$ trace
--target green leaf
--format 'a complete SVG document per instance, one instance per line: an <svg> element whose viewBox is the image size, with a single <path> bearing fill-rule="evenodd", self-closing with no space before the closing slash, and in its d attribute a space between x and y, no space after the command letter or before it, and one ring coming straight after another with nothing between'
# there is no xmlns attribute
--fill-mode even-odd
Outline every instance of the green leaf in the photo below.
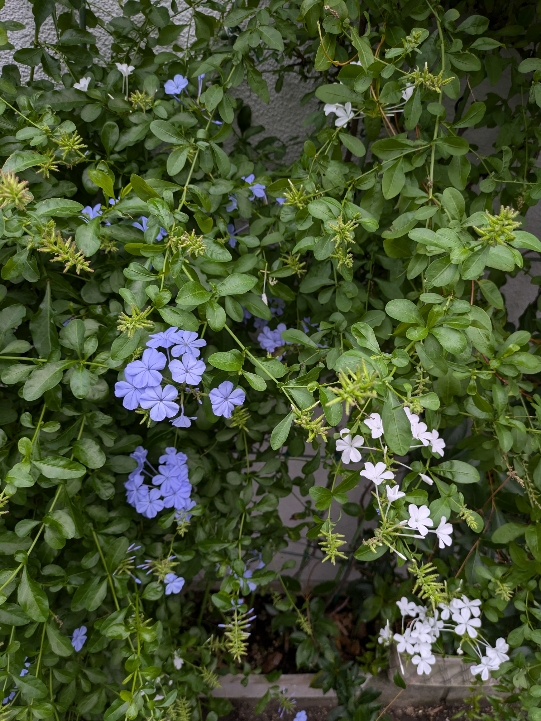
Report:
<svg viewBox="0 0 541 721"><path fill-rule="evenodd" d="M178 304L190 306L197 306L207 302L211 298L212 293L206 290L199 281L189 281L184 285L183 285L178 294L176 299Z"/></svg>
<svg viewBox="0 0 541 721"><path fill-rule="evenodd" d="M453 124L453 128L461 128L472 127L478 124L484 117L486 110L485 102L473 102L461 119Z"/></svg>
<svg viewBox="0 0 541 721"><path fill-rule="evenodd" d="M13 626L23 626L28 624L31 620L18 604L10 603L5 603L0 606L0 623L4 625Z"/></svg>
<svg viewBox="0 0 541 721"><path fill-rule="evenodd" d="M45 290L45 294L38 310L32 318L29 324L33 343L37 351L41 357L48 357L51 352L59 347L58 333L54 319L54 311L52 306L51 291L51 287L50 283L46 283Z"/></svg>
<svg viewBox="0 0 541 721"><path fill-rule="evenodd" d="M227 352L220 352L212 354L208 359L209 363L216 368L226 371L232 371L230 372L240 371L243 365L244 358L241 352L235 349Z"/></svg>
<svg viewBox="0 0 541 721"><path fill-rule="evenodd" d="M439 137L435 142L448 153L453 156L461 156L466 154L469 150L469 143L465 138L457 136L449 136L447 137Z"/></svg>
<svg viewBox="0 0 541 721"><path fill-rule="evenodd" d="M471 35L482 35L489 28L489 19L483 16L474 14L466 18L457 28L457 32L464 32Z"/></svg>
<svg viewBox="0 0 541 721"><path fill-rule="evenodd" d="M105 454L98 443L94 440L89 438L83 438L74 442L72 448L72 450L74 457L87 467L93 469L101 468L106 463L106 458Z"/></svg>
<svg viewBox="0 0 541 721"><path fill-rule="evenodd" d="M177 130L173 124L167 121L161 120L155 120L150 123L150 130L155 136L164 142L172 144L186 144L186 139L181 131Z"/></svg>
<svg viewBox="0 0 541 721"><path fill-rule="evenodd" d="M317 510L327 510L331 506L332 502L333 495L330 489L325 488L320 486L316 486L309 489L309 493L312 498L315 502L315 506Z"/></svg>
<svg viewBox="0 0 541 721"><path fill-rule="evenodd" d="M78 463L62 456L48 456L40 460L33 460L32 462L45 477L50 479L65 480L82 477L86 472L85 467Z"/></svg>
<svg viewBox="0 0 541 721"><path fill-rule="evenodd" d="M197 332L199 327L199 323L195 316L190 312L173 307L168 306L160 309L158 311L165 322L171 326L175 326L181 329L190 331Z"/></svg>
<svg viewBox="0 0 541 721"><path fill-rule="evenodd" d="M393 318L402 322L418 324L424 326L425 323L418 309L413 302L406 299L396 299L388 302L385 308L387 314Z"/></svg>
<svg viewBox="0 0 541 721"><path fill-rule="evenodd" d="M104 721L118 721L122 719L126 718L126 714L130 706L130 702L125 701L121 698L117 698L112 704L105 712L103 717Z"/></svg>
<svg viewBox="0 0 541 721"><path fill-rule="evenodd" d="M351 39L353 44L359 55L358 59L361 65L364 69L368 69L374 62L374 56L370 45L368 41L365 37L360 37L357 31L354 27L351 27Z"/></svg>
<svg viewBox="0 0 541 721"><path fill-rule="evenodd" d="M374 552L368 545L363 544L355 551L354 556L356 559L361 561L366 562L374 561L378 559L386 553L388 549L385 545L378 546Z"/></svg>
<svg viewBox="0 0 541 721"><path fill-rule="evenodd" d="M72 598L71 606L71 610L75 612L83 610L94 611L98 609L105 598L107 593L107 580L97 576L86 582L76 590Z"/></svg>
<svg viewBox="0 0 541 721"><path fill-rule="evenodd" d="M319 86L315 92L316 97L323 102L329 104L344 104L347 102L357 102L360 98L355 92L346 86L338 83L334 83L332 84Z"/></svg>
<svg viewBox="0 0 541 721"><path fill-rule="evenodd" d="M61 657L71 656L74 650L69 638L62 634L56 626L55 622L53 620L47 624L46 629L47 637L53 653Z"/></svg>
<svg viewBox="0 0 541 721"><path fill-rule="evenodd" d="M219 296L239 295L250 291L257 284L257 278L250 275L235 273L228 276L217 286L216 291Z"/></svg>
<svg viewBox="0 0 541 721"><path fill-rule="evenodd" d="M354 155L359 158L363 157L366 153L366 149L362 141L358 138L348 134L344 133L339 133L339 137L343 145Z"/></svg>
<svg viewBox="0 0 541 721"><path fill-rule="evenodd" d="M410 422L402 406L392 391L388 389L382 412L382 418L385 440L392 452L401 455L405 455L408 451L413 441Z"/></svg>
<svg viewBox="0 0 541 721"><path fill-rule="evenodd" d="M399 194L404 186L406 178L403 168L403 161L401 157L384 171L382 181L382 190L384 198L387 200L394 198Z"/></svg>
<svg viewBox="0 0 541 721"><path fill-rule="evenodd" d="M205 90L203 99L205 106L209 112L213 112L222 100L224 93L222 87L214 84L210 86Z"/></svg>
<svg viewBox="0 0 541 721"><path fill-rule="evenodd" d="M20 691L23 699L34 708L36 705L32 703L48 696L48 691L43 681L30 674L23 676L16 674L11 674L12 679Z"/></svg>
<svg viewBox="0 0 541 721"><path fill-rule="evenodd" d="M541 242L537 237L532 234L528 232L519 230L514 232L514 239L510 243L513 247L518 248L524 248L533 250L541 253Z"/></svg>
<svg viewBox="0 0 541 721"><path fill-rule="evenodd" d="M435 467L431 467L431 471L439 475L452 481L453 483L466 484L478 483L480 479L479 473L476 467L462 461L454 460L446 461Z"/></svg>
<svg viewBox="0 0 541 721"><path fill-rule="evenodd" d="M169 155L167 159L167 172L170 176L174 176L182 171L188 158L189 148L185 147L186 148L178 148Z"/></svg>
<svg viewBox="0 0 541 721"><path fill-rule="evenodd" d="M268 103L270 102L270 97L267 83L260 71L256 69L253 65L247 63L245 64L248 84L252 90L263 102Z"/></svg>
<svg viewBox="0 0 541 721"><path fill-rule="evenodd" d="M467 346L467 340L464 334L459 330L443 326L431 328L430 332L439 342L444 349L449 352L455 354L459 354L463 352Z"/></svg>
<svg viewBox="0 0 541 721"><path fill-rule="evenodd" d="M103 190L105 195L109 198L114 198L115 195L114 190L113 179L106 173L100 170L94 168L88 169L88 176L92 182Z"/></svg>
<svg viewBox="0 0 541 721"><path fill-rule="evenodd" d="M451 218L457 220L462 220L465 213L465 201L461 192L454 188L446 188L443 192L442 197L444 209L448 212Z"/></svg>
<svg viewBox="0 0 541 721"><path fill-rule="evenodd" d="M160 198L160 196L145 180L136 174L132 174L130 177L130 183L135 194L142 200L146 202L152 198Z"/></svg>
<svg viewBox="0 0 541 721"><path fill-rule="evenodd" d="M259 25L258 30L264 43L269 47L275 50L282 52L284 49L284 45L281 34L276 28L266 25Z"/></svg>
<svg viewBox="0 0 541 721"><path fill-rule="evenodd" d="M55 387L62 379L63 372L70 363L65 361L56 361L47 363L33 371L23 387L23 398L28 401L33 401L38 399L47 391Z"/></svg>
<svg viewBox="0 0 541 721"><path fill-rule="evenodd" d="M78 248L83 251L85 256L92 256L98 251L101 245L101 240L99 235L100 225L100 218L95 218L86 223L84 223L77 228L75 235L75 242Z"/></svg>
<svg viewBox="0 0 541 721"><path fill-rule="evenodd" d="M266 382L259 376L255 374L246 371L242 371L242 375L246 378L251 387L258 391L265 391L267 387Z"/></svg>
<svg viewBox="0 0 541 721"><path fill-rule="evenodd" d="M281 333L281 338L285 341L302 345L313 348L318 348L317 344L309 338L307 334L299 330L293 329L287 329Z"/></svg>
<svg viewBox="0 0 541 721"><path fill-rule="evenodd" d="M25 150L27 151L16 151L9 156L2 167L4 173L12 172L17 174L28 168L36 166L49 160L47 156L31 151Z"/></svg>
<svg viewBox="0 0 541 721"><path fill-rule="evenodd" d="M223 308L214 300L210 300L206 305L205 312L206 318L212 330L217 331L222 330L226 323L226 314Z"/></svg>
<svg viewBox="0 0 541 721"><path fill-rule="evenodd" d="M337 398L331 389L323 387L319 387L319 398L327 421L332 427L336 426L341 422L343 413L342 402L337 402L329 405L327 405Z"/></svg>
<svg viewBox="0 0 541 721"><path fill-rule="evenodd" d="M364 322L359 321L351 326L351 332L360 346L365 347L379 355L381 351L375 334L371 326Z"/></svg>
<svg viewBox="0 0 541 721"><path fill-rule="evenodd" d="M524 524L511 522L510 523L506 523L496 529L492 535L491 540L493 543L500 544L507 544L526 533L528 526Z"/></svg>
<svg viewBox="0 0 541 721"><path fill-rule="evenodd" d="M278 450L286 441L288 437L294 417L293 412L290 412L272 431L270 443L273 450Z"/></svg>
<svg viewBox="0 0 541 721"><path fill-rule="evenodd" d="M25 566L22 571L21 580L19 584L17 598L19 604L25 613L34 621L43 622L47 621L49 613L49 605L47 597L40 585L29 576L27 567Z"/></svg>
<svg viewBox="0 0 541 721"><path fill-rule="evenodd" d="M38 202L33 210L38 215L46 217L67 217L79 215L83 208L83 204L64 198L51 198Z"/></svg>

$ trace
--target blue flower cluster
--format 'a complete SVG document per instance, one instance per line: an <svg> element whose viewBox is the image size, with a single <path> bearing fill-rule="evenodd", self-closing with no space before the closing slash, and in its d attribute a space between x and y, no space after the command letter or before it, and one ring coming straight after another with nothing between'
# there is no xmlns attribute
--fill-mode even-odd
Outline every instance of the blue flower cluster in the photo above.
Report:
<svg viewBox="0 0 541 721"><path fill-rule="evenodd" d="M178 512L184 512L183 518L190 520L186 515L196 504L190 497L192 489L188 476L187 457L184 453L178 452L172 447L165 448L165 452L159 459L160 464L157 471L147 459L148 450L140 446L130 455L137 461L137 468L130 473L125 484L128 503L134 507L138 513L148 518L153 518L165 508L173 508ZM149 478L153 485L146 485L145 476Z"/></svg>
<svg viewBox="0 0 541 721"><path fill-rule="evenodd" d="M128 364L124 372L125 380L115 383L115 396L122 398L124 407L129 410L134 410L139 407L149 411L150 420L159 421L169 418L175 427L188 428L195 417L185 416L183 403L177 403L178 389L171 383L162 384L164 379L162 372L167 364L172 381L182 386L182 398L186 391L195 392L207 367L205 362L199 358L201 348L206 346L206 341L193 332L180 330L176 327L171 327L164 331L151 335L141 358ZM245 399L245 393L241 388L234 388L232 382L226 381L208 393L214 415L230 418L235 405L242 405ZM157 348L163 348L167 353L160 352Z"/></svg>
<svg viewBox="0 0 541 721"><path fill-rule="evenodd" d="M269 353L274 353L276 349L285 346L288 342L284 341L281 334L287 329L285 323L280 323L275 330L271 330L267 325L263 326L260 333L257 338L261 348Z"/></svg>

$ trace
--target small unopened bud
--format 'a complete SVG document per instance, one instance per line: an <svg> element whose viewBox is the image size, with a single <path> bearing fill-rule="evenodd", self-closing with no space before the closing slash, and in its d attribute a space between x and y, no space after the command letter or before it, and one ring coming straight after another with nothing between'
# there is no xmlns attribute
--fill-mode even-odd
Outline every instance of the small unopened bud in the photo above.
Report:
<svg viewBox="0 0 541 721"><path fill-rule="evenodd" d="M262 293L261 298L264 303L268 306L268 301L267 297L265 293Z"/></svg>

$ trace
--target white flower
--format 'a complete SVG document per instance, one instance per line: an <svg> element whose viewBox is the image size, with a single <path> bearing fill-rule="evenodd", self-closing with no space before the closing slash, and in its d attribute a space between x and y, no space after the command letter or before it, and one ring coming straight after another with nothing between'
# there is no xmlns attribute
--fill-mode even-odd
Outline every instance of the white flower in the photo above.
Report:
<svg viewBox="0 0 541 721"><path fill-rule="evenodd" d="M130 75L131 75L134 69L135 69L134 66L129 65L125 63L121 64L119 63L115 63L116 66L119 72L126 78Z"/></svg>
<svg viewBox="0 0 541 721"><path fill-rule="evenodd" d="M470 618L468 619L462 618L462 620L455 628L455 633L462 636L467 634L471 638L477 638L477 628L480 628L481 624L481 620L478 618ZM453 619L456 623L457 620L454 613Z"/></svg>
<svg viewBox="0 0 541 721"><path fill-rule="evenodd" d="M390 471L386 470L386 463L380 462L374 464L370 462L366 462L365 467L360 473L360 475L372 481L377 485L379 485L385 480L389 480L394 479L394 474Z"/></svg>
<svg viewBox="0 0 541 721"><path fill-rule="evenodd" d="M402 616L409 616L413 617L417 616L418 610L417 612L418 607L415 603L408 600L404 595L400 600L396 602Z"/></svg>
<svg viewBox="0 0 541 721"><path fill-rule="evenodd" d="M421 439L423 445L430 445L432 449L432 452L438 454L442 456L444 455L445 441L441 438L436 430L434 430L428 433L424 433Z"/></svg>
<svg viewBox="0 0 541 721"><path fill-rule="evenodd" d="M480 607L482 602L478 599L469 600L464 594L460 599L453 599L451 602L451 607L454 612L460 612L463 617L469 618L470 616L479 617L481 613Z"/></svg>
<svg viewBox="0 0 541 721"><path fill-rule="evenodd" d="M357 449L363 446L364 442L364 438L358 435L351 437L349 429L345 428L340 432L341 438L337 441L336 446L337 451L342 451L342 462L345 464L360 462L361 458L361 454Z"/></svg>
<svg viewBox="0 0 541 721"><path fill-rule="evenodd" d="M488 646L486 650L487 657L497 664L496 668L499 668L500 664L510 659L506 652L509 650L509 646L503 638L498 638L496 642L495 648Z"/></svg>
<svg viewBox="0 0 541 721"><path fill-rule="evenodd" d="M372 413L364 422L367 427L371 430L371 435L373 439L380 438L383 434L384 430L383 428L381 416L377 413Z"/></svg>
<svg viewBox="0 0 541 721"><path fill-rule="evenodd" d="M434 532L435 532L438 538L439 544L439 548L442 549L446 546L450 546L452 542L451 536L453 529L452 525L450 523L446 523L446 517L442 515L438 528L436 528Z"/></svg>
<svg viewBox="0 0 541 721"><path fill-rule="evenodd" d="M408 83L402 92L402 98L407 102L412 95L415 89L415 85L409 85Z"/></svg>
<svg viewBox="0 0 541 721"><path fill-rule="evenodd" d="M404 492L400 491L400 486L396 485L392 487L390 486L386 486L387 498L391 503L397 500L406 495Z"/></svg>
<svg viewBox="0 0 541 721"><path fill-rule="evenodd" d="M487 656L483 656L479 664L471 667L471 672L474 676L480 673L482 681L487 681L489 678L492 670L497 670L498 667L495 667L492 659Z"/></svg>
<svg viewBox="0 0 541 721"><path fill-rule="evenodd" d="M433 526L433 522L430 516L430 509L425 505L418 507L414 504L410 504L408 509L409 513L409 517L407 524L409 527L419 532L422 537L426 536L428 532L428 526Z"/></svg>
<svg viewBox="0 0 541 721"><path fill-rule="evenodd" d="M380 644L389 645L392 637L391 629L388 621L386 626L380 629L378 641Z"/></svg>
<svg viewBox="0 0 541 721"><path fill-rule="evenodd" d="M87 91L90 83L92 79L89 75L88 77L85 77L81 78L78 82L74 83L73 87L78 90L85 92Z"/></svg>
<svg viewBox="0 0 541 721"><path fill-rule="evenodd" d="M421 479L429 485L433 485L433 481L428 475L420 473L419 475Z"/></svg>
<svg viewBox="0 0 541 721"><path fill-rule="evenodd" d="M426 645L430 646L436 638L433 632L431 624L426 621L417 620L411 627L411 637L419 644L424 646Z"/></svg>
<svg viewBox="0 0 541 721"><path fill-rule="evenodd" d="M184 664L184 659L183 659L179 656L177 651L174 652L173 662L175 669L180 670Z"/></svg>
<svg viewBox="0 0 541 721"><path fill-rule="evenodd" d="M352 109L350 101L344 104L346 105L338 104L326 104L324 107L324 111L326 115L333 113L336 115L335 124L336 127L343 127L353 118L355 113Z"/></svg>
<svg viewBox="0 0 541 721"><path fill-rule="evenodd" d="M411 637L410 629L407 627L403 635L399 634L394 634L393 638L397 645L397 653L406 653L412 656L415 652L415 644Z"/></svg>
<svg viewBox="0 0 541 721"><path fill-rule="evenodd" d="M420 675L424 674L429 675L432 669L432 665L436 662L435 656L431 653L427 654L425 654L412 656L412 663L417 666L417 674Z"/></svg>
<svg viewBox="0 0 541 721"><path fill-rule="evenodd" d="M444 603L440 603L439 606L442 609L441 613L441 617L444 621L449 619L451 616L451 607Z"/></svg>

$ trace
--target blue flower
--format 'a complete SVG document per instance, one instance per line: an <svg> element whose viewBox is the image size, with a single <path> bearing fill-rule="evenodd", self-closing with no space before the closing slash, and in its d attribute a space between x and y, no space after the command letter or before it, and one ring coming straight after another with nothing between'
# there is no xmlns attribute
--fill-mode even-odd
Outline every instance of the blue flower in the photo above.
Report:
<svg viewBox="0 0 541 721"><path fill-rule="evenodd" d="M203 73L198 76L198 100L201 94L203 85L203 81L205 77L205 73Z"/></svg>
<svg viewBox="0 0 541 721"><path fill-rule="evenodd" d="M145 495L147 487L143 483L143 477L140 473L128 478L124 485L127 492L127 502L131 505L135 507L138 499Z"/></svg>
<svg viewBox="0 0 541 721"><path fill-rule="evenodd" d="M286 325L282 323L277 326L276 330L271 330L268 326L264 326L261 333L258 335L257 339L262 349L272 354L278 348L284 346L286 342L282 338L281 333L286 330Z"/></svg>
<svg viewBox="0 0 541 721"><path fill-rule="evenodd" d="M125 381L120 381L115 384L115 396L123 399L123 406L129 410L134 410L138 408L140 399L142 392L139 388L134 385L132 381L132 376L128 375Z"/></svg>
<svg viewBox="0 0 541 721"><path fill-rule="evenodd" d="M232 212L238 208L238 206L237 199L235 195L229 195L229 198L230 202L226 207L226 211L228 212Z"/></svg>
<svg viewBox="0 0 541 721"><path fill-rule="evenodd" d="M88 629L84 626L82 626L74 630L71 640L72 645L76 652L81 651L87 639L86 633Z"/></svg>
<svg viewBox="0 0 541 721"><path fill-rule="evenodd" d="M282 197L278 197L277 199L276 197L276 201L279 205L283 205L286 201L286 198Z"/></svg>
<svg viewBox="0 0 541 721"><path fill-rule="evenodd" d="M81 214L83 216L87 216L82 219L86 222L95 218L102 215L101 206L99 203L94 206L86 206L82 209Z"/></svg>
<svg viewBox="0 0 541 721"><path fill-rule="evenodd" d="M187 428L191 427L191 422L196 420L197 417L189 417L184 414L183 408L181 414L171 422L174 427L181 428Z"/></svg>
<svg viewBox="0 0 541 721"><path fill-rule="evenodd" d="M178 327L170 327L164 331L152 334L146 344L147 348L157 348L161 347L166 349L171 347L177 343L177 337Z"/></svg>
<svg viewBox="0 0 541 721"><path fill-rule="evenodd" d="M165 367L167 359L164 354L154 349L150 348L145 350L141 359L128 364L125 370L125 375L130 377L130 381L136 388L143 389L160 385L162 379L162 375L159 371Z"/></svg>
<svg viewBox="0 0 541 721"><path fill-rule="evenodd" d="M164 420L164 418L172 418L179 412L179 405L173 401L178 397L178 390L172 385L168 384L163 388L160 386L146 388L140 399L140 404L143 409L150 410L150 418L158 422Z"/></svg>
<svg viewBox="0 0 541 721"><path fill-rule="evenodd" d="M187 354L191 355L196 358L200 356L200 349L208 344L204 339L199 339L197 333L188 331L178 331L175 335L176 344L171 353L173 357L178 357Z"/></svg>
<svg viewBox="0 0 541 721"><path fill-rule="evenodd" d="M180 488L183 484L187 484L188 476L188 471L186 466L178 467L163 465L159 467L160 473L153 477L152 483L157 486L162 486L160 488L162 496L166 496L171 494Z"/></svg>
<svg viewBox="0 0 541 721"><path fill-rule="evenodd" d="M164 506L166 508L174 508L177 510L181 510L186 508L186 504L190 497L192 486L188 483L182 483L171 493L167 495L163 494Z"/></svg>
<svg viewBox="0 0 541 721"><path fill-rule="evenodd" d="M146 233L148 226L148 218L144 216L141 216L140 219L141 222L132 223L132 226ZM166 230L164 228L160 227L159 233L156 237L156 241L160 241L168 235Z"/></svg>
<svg viewBox="0 0 541 721"><path fill-rule="evenodd" d="M175 382L196 386L201 382L202 375L205 371L206 367L205 363L190 354L184 354L181 360L173 360L169 365L169 369Z"/></svg>
<svg viewBox="0 0 541 721"><path fill-rule="evenodd" d="M187 462L187 455L177 450L173 447L166 447L165 454L161 455L159 459L159 464L165 464L171 466L177 467L181 467L185 466Z"/></svg>
<svg viewBox="0 0 541 721"><path fill-rule="evenodd" d="M237 240L235 236L235 226L232 224L228 224L227 227L229 234L229 238L228 243L230 247L234 248L237 244Z"/></svg>
<svg viewBox="0 0 541 721"><path fill-rule="evenodd" d="M171 95L176 96L181 94L183 90L187 87L189 80L182 75L178 74L172 79L167 80L164 86L165 93Z"/></svg>
<svg viewBox="0 0 541 721"><path fill-rule="evenodd" d="M296 715L293 720L294 721L307 721L307 715L306 711L302 710L296 714Z"/></svg>
<svg viewBox="0 0 541 721"><path fill-rule="evenodd" d="M184 578L180 577L173 573L168 573L165 577L164 582L166 587L165 592L166 595L177 594L181 591L185 583Z"/></svg>
<svg viewBox="0 0 541 721"><path fill-rule="evenodd" d="M225 418L230 418L233 412L234 406L243 404L245 399L245 392L240 388L234 388L233 383L229 381L224 381L216 388L210 391L209 396L213 412L217 416L221 416Z"/></svg>
<svg viewBox="0 0 541 721"><path fill-rule="evenodd" d="M2 705L5 705L11 702L15 697L17 692L14 688L2 701Z"/></svg>
<svg viewBox="0 0 541 721"><path fill-rule="evenodd" d="M135 459L138 465L139 470L143 468L147 459L148 451L143 447L139 445L131 455L131 457Z"/></svg>
<svg viewBox="0 0 541 721"><path fill-rule="evenodd" d="M265 192L266 186L262 184L258 183L254 183L255 177L254 173L249 175L241 177L245 182L249 184L252 194L249 199L253 201L256 197L262 199L266 200L266 196Z"/></svg>
<svg viewBox="0 0 541 721"><path fill-rule="evenodd" d="M161 498L161 493L159 489L148 489L145 485L146 493L142 494L137 502L136 507L137 512L148 518L153 518L164 508L164 504Z"/></svg>

